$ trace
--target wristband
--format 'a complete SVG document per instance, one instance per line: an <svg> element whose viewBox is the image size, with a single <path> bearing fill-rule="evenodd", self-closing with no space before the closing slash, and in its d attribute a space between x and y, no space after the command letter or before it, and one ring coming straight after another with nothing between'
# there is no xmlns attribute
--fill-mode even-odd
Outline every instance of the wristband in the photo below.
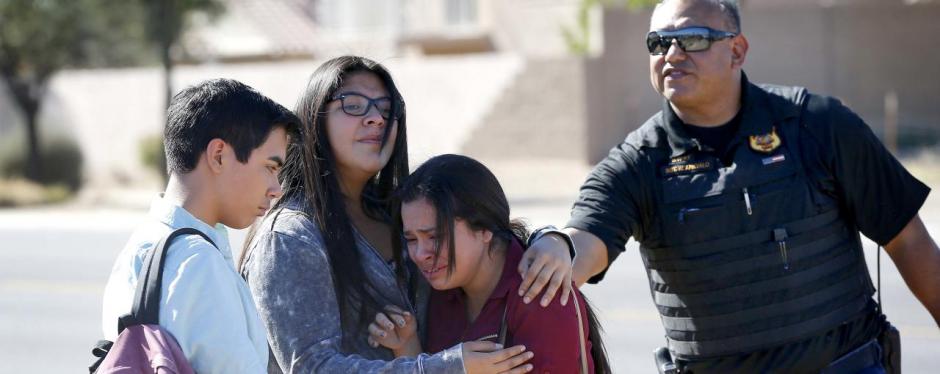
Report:
<svg viewBox="0 0 940 374"><path fill-rule="evenodd" d="M574 243L571 236L552 225L548 225L539 228L531 233L527 241L526 246L529 247L540 238L550 233L556 234L562 237L568 248L571 259L574 259L576 254Z"/></svg>

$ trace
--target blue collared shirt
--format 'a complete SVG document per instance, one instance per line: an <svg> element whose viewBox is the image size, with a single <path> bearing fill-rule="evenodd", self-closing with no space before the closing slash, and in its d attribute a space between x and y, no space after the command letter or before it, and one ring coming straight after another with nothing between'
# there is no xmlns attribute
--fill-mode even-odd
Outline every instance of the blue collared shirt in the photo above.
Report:
<svg viewBox="0 0 940 374"><path fill-rule="evenodd" d="M172 334L197 373L265 373L268 359L268 348L265 331L247 286L234 267L232 253L226 231L216 229L201 221L185 210L158 196L152 203L147 219L134 232L115 262L105 290L102 319L104 336L109 340L117 339L117 318L129 312L137 285L138 275L145 257L160 239L175 229L187 227L195 228L208 236L219 248L214 247L198 235L176 238L170 246L165 262L160 308L160 325Z"/></svg>

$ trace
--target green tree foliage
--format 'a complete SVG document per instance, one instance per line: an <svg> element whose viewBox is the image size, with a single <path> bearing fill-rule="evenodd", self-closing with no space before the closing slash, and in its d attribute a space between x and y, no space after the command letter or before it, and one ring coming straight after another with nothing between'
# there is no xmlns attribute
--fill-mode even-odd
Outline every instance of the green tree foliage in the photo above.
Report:
<svg viewBox="0 0 940 374"><path fill-rule="evenodd" d="M51 77L58 71L65 68L138 65L160 61L166 71L167 101L170 93L169 76L172 66L170 51L185 29L187 13L198 10L204 10L216 13L222 10L218 0L142 0L122 1L100 0L0 0L0 77L25 118L28 169L26 175L28 179L38 181L43 172L37 117Z"/></svg>
<svg viewBox="0 0 940 374"><path fill-rule="evenodd" d="M660 1L658 0L580 0L576 20L575 27L562 27L562 35L570 51L574 54L583 56L587 54L589 50L590 32L591 27L589 14L592 9L596 7L625 7L631 9L636 9L651 8Z"/></svg>
<svg viewBox="0 0 940 374"><path fill-rule="evenodd" d="M208 13L210 15L218 15L223 9L220 0L135 0L141 4L146 14L145 21L146 36L148 40L155 48L161 64L164 70L165 92L164 104L168 105L173 91L171 80L173 61L171 53L187 26L188 15L196 11Z"/></svg>
<svg viewBox="0 0 940 374"><path fill-rule="evenodd" d="M143 34L143 29L133 22L141 20L137 6L130 3L101 0L0 0L0 76L23 115L26 126L28 167L26 177L33 180L39 180L43 173L39 136L36 119L50 79L56 71L68 67L89 67L109 65L125 65L137 63L145 57L143 46L138 42Z"/></svg>
<svg viewBox="0 0 940 374"><path fill-rule="evenodd" d="M147 40L154 46L164 72L164 107L168 107L174 90L172 83L173 58L171 53L187 26L188 15L195 11L204 12L212 16L216 16L221 13L223 9L220 0L135 0L140 3L147 16L145 20ZM169 179L166 173L166 162L161 140L158 144L159 148L155 160L143 160L147 162L153 161L165 181Z"/></svg>

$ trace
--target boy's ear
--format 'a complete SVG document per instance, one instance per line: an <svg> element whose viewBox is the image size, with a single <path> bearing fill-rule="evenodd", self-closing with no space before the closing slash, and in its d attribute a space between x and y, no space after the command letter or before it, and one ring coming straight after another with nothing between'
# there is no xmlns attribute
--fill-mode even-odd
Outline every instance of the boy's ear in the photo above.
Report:
<svg viewBox="0 0 940 374"><path fill-rule="evenodd" d="M222 169L224 152L228 146L222 139L216 138L210 141L207 146L205 152L205 157L208 163L209 169L216 174L221 173Z"/></svg>

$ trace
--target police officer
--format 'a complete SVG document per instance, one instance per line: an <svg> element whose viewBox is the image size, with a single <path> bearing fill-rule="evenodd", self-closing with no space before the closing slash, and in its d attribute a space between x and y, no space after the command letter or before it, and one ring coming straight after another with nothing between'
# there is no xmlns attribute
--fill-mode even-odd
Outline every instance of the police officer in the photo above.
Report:
<svg viewBox="0 0 940 374"><path fill-rule="evenodd" d="M812 94L801 88L751 84L742 70L749 44L741 32L737 2L725 0L667 0L655 7L647 40L652 86L665 98L663 107L596 166L583 185L566 230L578 253L570 275L560 266L554 277L572 277L576 284L599 281L631 236L639 242L654 302L665 326L667 346L681 372L854 372L884 369L879 359L886 348L876 340L886 329L864 261L859 233L884 246L912 291L940 324L940 253L917 214L930 189L900 166L859 117L835 99ZM545 286L553 296L559 283L539 273L545 262L532 256L520 268L526 275L521 292L533 298ZM538 237L532 247L564 256L569 248L559 233Z"/></svg>

